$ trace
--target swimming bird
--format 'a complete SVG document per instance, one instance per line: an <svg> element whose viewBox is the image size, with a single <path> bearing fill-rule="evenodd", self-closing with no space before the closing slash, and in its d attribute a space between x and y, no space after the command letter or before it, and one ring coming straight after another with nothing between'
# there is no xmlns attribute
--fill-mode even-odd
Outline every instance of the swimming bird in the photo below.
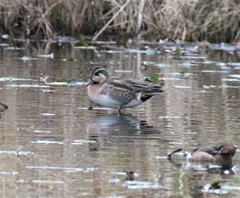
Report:
<svg viewBox="0 0 240 198"><path fill-rule="evenodd" d="M88 96L93 102L105 107L118 109L119 113L121 113L121 109L126 108L131 108L141 104L149 99L153 96L163 92L162 85L150 84L150 83L133 80L128 79L110 78L107 70L103 67L96 67L92 72L89 81L83 86L88 88Z"/></svg>
<svg viewBox="0 0 240 198"><path fill-rule="evenodd" d="M222 168L227 169L232 168L232 159L236 152L237 147L235 145L229 144L225 144L216 146L211 146L201 147L196 149L192 152L190 157L189 160L194 161L198 161L213 162L222 166Z"/></svg>
<svg viewBox="0 0 240 198"><path fill-rule="evenodd" d="M219 165L224 169L231 169L232 167L232 159L236 152L237 147L235 145L231 144L224 144L215 146L210 146L200 147L195 149L190 153L186 153L187 159L188 160L194 162L211 162ZM171 158L173 154L182 150L183 149L176 149L178 150L174 151L167 156L169 158Z"/></svg>

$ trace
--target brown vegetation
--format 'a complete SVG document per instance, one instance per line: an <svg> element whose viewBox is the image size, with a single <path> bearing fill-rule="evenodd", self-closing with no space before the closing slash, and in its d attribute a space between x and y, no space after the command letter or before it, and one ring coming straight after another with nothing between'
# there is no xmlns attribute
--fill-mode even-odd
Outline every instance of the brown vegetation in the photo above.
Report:
<svg viewBox="0 0 240 198"><path fill-rule="evenodd" d="M140 35L144 37L157 39L167 37L173 39L179 39L187 41L206 40L214 42L218 42L222 41L229 42L238 41L240 38L240 4L235 0L144 0L104 0L100 1L94 0L71 0L67 1L63 0L6 0L0 2L0 34L8 33L14 36L23 37L39 37L52 38L58 35L71 35L79 37L80 34L95 35L98 33L105 34L131 36Z"/></svg>

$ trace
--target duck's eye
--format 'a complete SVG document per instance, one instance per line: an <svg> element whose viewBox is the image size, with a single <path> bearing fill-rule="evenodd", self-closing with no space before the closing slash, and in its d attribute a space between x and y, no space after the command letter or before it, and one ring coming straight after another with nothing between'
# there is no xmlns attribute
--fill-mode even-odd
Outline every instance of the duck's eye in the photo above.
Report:
<svg viewBox="0 0 240 198"><path fill-rule="evenodd" d="M95 75L95 76L92 77L92 79L93 81L98 83L98 81L99 83L101 79L100 78L100 77Z"/></svg>

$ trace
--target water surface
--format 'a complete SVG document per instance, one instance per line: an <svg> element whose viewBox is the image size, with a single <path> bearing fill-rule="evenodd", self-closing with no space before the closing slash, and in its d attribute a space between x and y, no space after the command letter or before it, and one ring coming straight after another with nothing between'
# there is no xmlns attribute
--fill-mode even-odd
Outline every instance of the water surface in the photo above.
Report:
<svg viewBox="0 0 240 198"><path fill-rule="evenodd" d="M146 51L143 45L129 45L123 46L115 44L92 45L97 48L75 48L68 44L45 43L9 42L9 46L1 46L0 51L0 102L6 104L9 108L1 113L0 128L0 157L1 161L0 170L1 197L205 197L216 197L215 193L209 194L203 190L205 185L219 180L222 185L239 186L239 167L240 159L238 151L234 158L234 162L236 174L226 174L212 173L203 166L190 166L180 154L170 161L163 157L176 149L192 150L198 146L228 142L239 145L240 138L239 133L240 97L239 90L240 80L239 59L234 55L218 48L206 53L189 56L174 57L170 54L160 52L160 48L155 51ZM120 116L117 111L100 107L90 102L86 90L81 86L89 77L91 70L98 65L107 66L110 76L121 76L141 80L156 73L164 83L164 93L133 109L125 109ZM240 192L235 189L224 196L239 197ZM54 53L54 57L50 56L39 56ZM94 110L89 110L90 105Z"/></svg>

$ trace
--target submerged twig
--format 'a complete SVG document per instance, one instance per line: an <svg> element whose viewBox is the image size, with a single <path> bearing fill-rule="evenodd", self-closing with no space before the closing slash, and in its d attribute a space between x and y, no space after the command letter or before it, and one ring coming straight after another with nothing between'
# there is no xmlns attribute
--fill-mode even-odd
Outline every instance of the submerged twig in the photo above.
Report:
<svg viewBox="0 0 240 198"><path fill-rule="evenodd" d="M48 84L47 79L50 77L48 76L44 77L46 78L40 79L46 84Z"/></svg>

